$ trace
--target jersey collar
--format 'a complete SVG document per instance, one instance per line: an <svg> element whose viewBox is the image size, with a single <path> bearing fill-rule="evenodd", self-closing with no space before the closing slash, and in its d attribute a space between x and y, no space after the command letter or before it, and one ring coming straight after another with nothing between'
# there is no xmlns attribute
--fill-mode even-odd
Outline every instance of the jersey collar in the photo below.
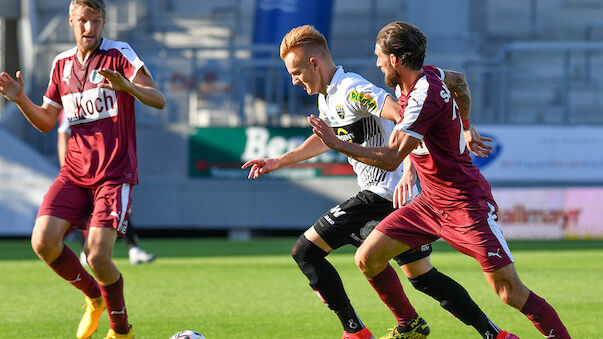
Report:
<svg viewBox="0 0 603 339"><path fill-rule="evenodd" d="M340 82L343 77L344 77L344 73L345 73L342 66L337 66L337 67L336 71L327 87L327 94L331 94L335 91L337 86Z"/></svg>

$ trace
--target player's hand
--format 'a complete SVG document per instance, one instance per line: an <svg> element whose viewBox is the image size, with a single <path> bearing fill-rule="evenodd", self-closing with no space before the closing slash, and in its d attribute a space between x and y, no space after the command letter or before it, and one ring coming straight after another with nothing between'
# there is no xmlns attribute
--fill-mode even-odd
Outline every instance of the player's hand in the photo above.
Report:
<svg viewBox="0 0 603 339"><path fill-rule="evenodd" d="M20 71L16 71L16 80L9 75L8 73L4 72L0 73L0 92L6 99L14 102L18 101L20 97L24 94L24 90L25 84Z"/></svg>
<svg viewBox="0 0 603 339"><path fill-rule="evenodd" d="M337 150L337 144L342 141L336 136L331 127L327 125L325 121L314 115L310 115L307 119L310 124L313 128L313 132L320 138L325 145L334 150Z"/></svg>
<svg viewBox="0 0 603 339"><path fill-rule="evenodd" d="M245 169L251 167L250 171L248 175L248 179L256 179L263 175L271 172L278 169L278 159L269 159L263 158L261 159L251 160L242 165L241 169Z"/></svg>
<svg viewBox="0 0 603 339"><path fill-rule="evenodd" d="M108 82L102 82L97 85L97 87L110 89L116 91L123 91L128 92L132 83L124 77L121 73L108 69L103 69L98 70L98 73L105 77Z"/></svg>
<svg viewBox="0 0 603 339"><path fill-rule="evenodd" d="M481 136L473 125L470 125L469 128L465 129L463 133L467 146L470 151L477 156L484 158L488 157L492 150L492 146L486 144L485 142L490 142L494 139L487 137Z"/></svg>
<svg viewBox="0 0 603 339"><path fill-rule="evenodd" d="M411 170L404 170L403 175L398 183L395 188L393 198L393 208L399 208L403 206L411 200L414 194L413 188L416 187L417 177L414 167L412 167Z"/></svg>

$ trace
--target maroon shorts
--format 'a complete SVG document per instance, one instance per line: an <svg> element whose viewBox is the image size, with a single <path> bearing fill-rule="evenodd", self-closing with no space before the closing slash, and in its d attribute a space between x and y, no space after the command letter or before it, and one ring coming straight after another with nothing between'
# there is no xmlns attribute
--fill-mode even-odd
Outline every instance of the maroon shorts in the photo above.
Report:
<svg viewBox="0 0 603 339"><path fill-rule="evenodd" d="M455 210L440 210L428 204L421 194L407 205L395 211L377 225L376 229L385 234L402 242L412 248L416 248L434 241L441 237L459 251L472 257L478 261L485 272L490 272L506 266L514 261L507 244L496 222L496 204L493 200L489 201L485 199L472 204L466 208Z"/></svg>
<svg viewBox="0 0 603 339"><path fill-rule="evenodd" d="M93 189L81 187L76 185L64 175L59 174L47 192L39 209L38 216L51 215L68 221L74 226L84 230L90 227L106 227L116 229L120 237L126 236L127 222L131 212L132 185L128 184L119 184L107 183Z"/></svg>

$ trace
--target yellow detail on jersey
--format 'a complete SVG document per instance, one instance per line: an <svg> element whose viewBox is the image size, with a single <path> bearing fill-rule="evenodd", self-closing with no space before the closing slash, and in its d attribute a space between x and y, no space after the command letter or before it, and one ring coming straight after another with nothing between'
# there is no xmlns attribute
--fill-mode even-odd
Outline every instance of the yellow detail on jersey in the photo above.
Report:
<svg viewBox="0 0 603 339"><path fill-rule="evenodd" d="M343 128L338 128L337 131L337 135L340 136L340 140L346 141L352 144L354 135L352 134L348 134L348 131Z"/></svg>
<svg viewBox="0 0 603 339"><path fill-rule="evenodd" d="M350 93L349 99L352 101L355 101L365 106L371 111L375 110L378 106L376 100L372 98L370 94L368 93L364 93L353 90Z"/></svg>

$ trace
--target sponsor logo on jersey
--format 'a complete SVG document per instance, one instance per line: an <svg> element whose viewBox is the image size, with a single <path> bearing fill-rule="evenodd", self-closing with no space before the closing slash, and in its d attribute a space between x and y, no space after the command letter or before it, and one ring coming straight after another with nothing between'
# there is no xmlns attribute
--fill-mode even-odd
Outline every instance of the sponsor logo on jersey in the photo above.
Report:
<svg viewBox="0 0 603 339"><path fill-rule="evenodd" d="M340 105L335 107L337 115L338 115L340 119L344 119L345 115L345 111L343 106Z"/></svg>
<svg viewBox="0 0 603 339"><path fill-rule="evenodd" d="M67 60L63 69L62 77L62 81L64 81L69 85L70 80L73 61L71 60Z"/></svg>
<svg viewBox="0 0 603 339"><path fill-rule="evenodd" d="M115 91L102 88L93 88L80 93L71 93L66 95L61 98L65 112L71 125L90 122L118 115L118 108Z"/></svg>
<svg viewBox="0 0 603 339"><path fill-rule="evenodd" d="M336 133L336 134L340 140L345 141L352 143L354 138L354 134L352 131L351 133L346 130L347 129L341 128L337 128Z"/></svg>
<svg viewBox="0 0 603 339"><path fill-rule="evenodd" d="M104 77L98 72L98 69L96 69L91 72L89 77L89 81L94 84L98 84L103 81Z"/></svg>
<svg viewBox="0 0 603 339"><path fill-rule="evenodd" d="M349 98L351 101L355 101L368 108L370 112L371 111L374 111L378 106L376 100L371 97L370 93L363 93L354 90L350 92Z"/></svg>

